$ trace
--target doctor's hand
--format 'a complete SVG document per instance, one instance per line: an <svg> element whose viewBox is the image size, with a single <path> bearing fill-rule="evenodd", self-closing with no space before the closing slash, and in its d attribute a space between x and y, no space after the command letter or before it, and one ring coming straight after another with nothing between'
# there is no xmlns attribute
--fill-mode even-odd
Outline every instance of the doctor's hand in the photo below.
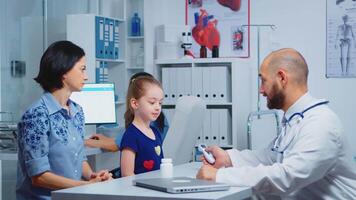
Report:
<svg viewBox="0 0 356 200"><path fill-rule="evenodd" d="M218 169L224 167L231 167L232 165L231 159L226 151L217 146L210 146L205 149L208 152L212 153L215 159L215 162L213 166L214 167ZM204 164L206 164L210 165L206 159L205 159L203 155L201 159L202 160Z"/></svg>
<svg viewBox="0 0 356 200"><path fill-rule="evenodd" d="M208 164L203 164L199 171L198 172L196 176L197 179L203 179L207 180L216 181L216 176L218 169L217 169L212 166Z"/></svg>

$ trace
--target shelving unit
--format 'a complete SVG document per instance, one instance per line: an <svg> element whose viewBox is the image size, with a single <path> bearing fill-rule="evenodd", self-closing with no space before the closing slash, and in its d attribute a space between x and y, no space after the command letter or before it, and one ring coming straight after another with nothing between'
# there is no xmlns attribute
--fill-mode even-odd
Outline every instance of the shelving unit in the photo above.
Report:
<svg viewBox="0 0 356 200"><path fill-rule="evenodd" d="M118 124L123 127L124 123L124 113L126 108L125 103L125 97L130 77L135 73L140 72L145 70L144 43L144 31L143 27L144 21L144 0L122 0L121 15L123 18L119 19L108 16L102 16L105 18L118 21L119 25L118 35L119 41L118 46L119 44L118 58L114 59L110 59L99 57L97 56L96 39L96 18L99 15L89 14L85 14L67 15L67 39L75 43L84 49L86 55L87 71L89 79L87 82L93 83L96 82L97 74L96 67L105 61L107 73L107 82L115 82L115 93L118 97L116 103ZM131 36L130 32L131 28L131 19L134 13L138 13L138 15L141 19L141 36ZM137 63L137 57L140 52L141 60ZM110 34L108 37L112 37Z"/></svg>
<svg viewBox="0 0 356 200"><path fill-rule="evenodd" d="M122 78L116 75L123 73L119 70L125 67L126 63L125 38L126 38L125 19L121 19L91 14L76 14L74 15L67 15L67 39L73 42L83 48L86 54L86 62L88 78L88 83L105 82L111 82L115 83L115 93L119 99L118 101L122 101L125 90L122 83ZM121 119L123 114L120 111L116 112L119 125L123 123ZM97 79L99 75L101 78Z"/></svg>
<svg viewBox="0 0 356 200"><path fill-rule="evenodd" d="M126 67L126 78L127 76L126 82L128 83L130 77L134 74L145 70L145 48L144 43L145 39L144 35L144 0L126 0L126 17L127 21L126 25L127 29L126 38L127 53L126 58L127 62ZM138 13L138 15L141 20L140 28L141 36L132 36L131 31L131 20L134 15L134 13Z"/></svg>
<svg viewBox="0 0 356 200"><path fill-rule="evenodd" d="M245 67L240 67L239 63L244 62L244 59L234 58L205 58L203 59L174 59L156 60L157 71L165 91L165 101L163 107L164 111L168 118L172 117L174 112L175 102L178 99L181 92L179 90L183 88L188 88L188 92L182 92L186 95L192 95L199 96L205 100L207 104L208 113L206 115L209 119L205 119L201 134L197 139L197 143L204 143L210 145L214 144L224 148L233 148L244 147L246 140L246 122L249 111L249 106L241 102L250 102L248 90L243 84L246 83L249 77L250 69ZM190 74L185 74L185 80L190 84L189 88L183 85L174 78L182 76L176 70L183 70L181 69L190 71ZM167 71L173 70L174 77L169 77L170 82L167 83ZM223 87L226 96L221 97L219 92L216 88ZM175 88L178 91L172 92ZM225 74L223 78L221 74ZM200 89L200 81L202 89Z"/></svg>

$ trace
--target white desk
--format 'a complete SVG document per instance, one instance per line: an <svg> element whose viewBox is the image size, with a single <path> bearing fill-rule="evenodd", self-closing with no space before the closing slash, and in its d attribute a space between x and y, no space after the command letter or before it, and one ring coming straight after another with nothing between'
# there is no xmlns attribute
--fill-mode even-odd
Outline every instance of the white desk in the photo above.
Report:
<svg viewBox="0 0 356 200"><path fill-rule="evenodd" d="M145 178L160 177L160 170L151 172L134 176L117 179L110 181L81 186L67 189L59 190L52 192L52 200L94 200L98 199L103 200L122 199L133 200L152 199L159 198L160 200L169 199L207 199L236 200L251 197L252 193L251 188L232 187L227 191L194 193L176 194L172 194L148 189L135 186L132 185L132 181L136 178ZM185 176L194 177L200 167L201 163L188 163L174 167L174 176Z"/></svg>

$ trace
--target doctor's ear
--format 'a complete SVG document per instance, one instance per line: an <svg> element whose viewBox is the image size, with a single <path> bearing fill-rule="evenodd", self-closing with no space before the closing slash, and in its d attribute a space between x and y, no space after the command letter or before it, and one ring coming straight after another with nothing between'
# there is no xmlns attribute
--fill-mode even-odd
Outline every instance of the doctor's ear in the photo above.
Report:
<svg viewBox="0 0 356 200"><path fill-rule="evenodd" d="M138 107L138 102L135 98L131 98L130 101L130 105L132 109L136 110Z"/></svg>
<svg viewBox="0 0 356 200"><path fill-rule="evenodd" d="M281 69L279 71L278 69L277 75L279 80L284 87L287 83L288 81L288 79L287 72L285 70Z"/></svg>

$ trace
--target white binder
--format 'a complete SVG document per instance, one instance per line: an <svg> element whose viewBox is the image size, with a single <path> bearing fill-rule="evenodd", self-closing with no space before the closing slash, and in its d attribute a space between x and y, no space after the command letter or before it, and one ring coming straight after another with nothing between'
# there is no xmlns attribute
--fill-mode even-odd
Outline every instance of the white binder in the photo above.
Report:
<svg viewBox="0 0 356 200"><path fill-rule="evenodd" d="M182 67L178 68L179 67L175 68L176 72L175 71L176 80L177 80L175 84L176 84L176 99L177 99L183 96L185 92L185 82L184 84L185 76L184 78L185 72L185 68Z"/></svg>
<svg viewBox="0 0 356 200"><path fill-rule="evenodd" d="M169 68L162 68L162 85L164 92L164 102L165 104L169 104L170 102L170 83L169 78L170 80L170 75Z"/></svg>
<svg viewBox="0 0 356 200"><path fill-rule="evenodd" d="M170 77L169 82L170 80L169 86L170 84L170 91L169 89L170 97L170 103L172 104L176 103L177 97L177 69L174 67L170 67L172 68L169 68Z"/></svg>
<svg viewBox="0 0 356 200"><path fill-rule="evenodd" d="M203 76L202 78L203 72L202 73L203 68L201 67L195 67L193 73L192 90L192 94L197 97L203 98Z"/></svg>
<svg viewBox="0 0 356 200"><path fill-rule="evenodd" d="M219 67L216 72L217 81L217 85L216 83L218 93L217 96L218 101L222 103L226 103L229 101L230 97L229 98L230 94L229 95L227 91L230 91L228 87L230 85L229 83L229 79L228 68L226 67Z"/></svg>
<svg viewBox="0 0 356 200"><path fill-rule="evenodd" d="M202 140L204 144L210 145L211 128L210 126L211 122L211 113L210 109L208 109L205 115L203 123L203 140Z"/></svg>
<svg viewBox="0 0 356 200"><path fill-rule="evenodd" d="M232 144L231 137L231 128L230 130L231 122L231 117L229 114L229 110L227 109L219 109L219 130L219 145L223 146Z"/></svg>
<svg viewBox="0 0 356 200"><path fill-rule="evenodd" d="M183 78L185 79L183 80L184 86L184 95L189 96L192 94L192 69L191 67L182 68L184 69Z"/></svg>
<svg viewBox="0 0 356 200"><path fill-rule="evenodd" d="M221 76L220 69L223 67L209 67L210 71L210 83L211 81L210 88L210 102L212 103L216 103L220 102L219 94L221 93L221 83L219 82L223 81Z"/></svg>
<svg viewBox="0 0 356 200"><path fill-rule="evenodd" d="M219 120L220 116L220 112L219 114L220 109L210 109L211 115L211 127L210 138L211 144L219 145L219 131L220 122Z"/></svg>
<svg viewBox="0 0 356 200"><path fill-rule="evenodd" d="M211 102L211 84L210 67L203 67L202 71L203 73L202 72L203 79L202 77L203 81L203 98L207 103Z"/></svg>

